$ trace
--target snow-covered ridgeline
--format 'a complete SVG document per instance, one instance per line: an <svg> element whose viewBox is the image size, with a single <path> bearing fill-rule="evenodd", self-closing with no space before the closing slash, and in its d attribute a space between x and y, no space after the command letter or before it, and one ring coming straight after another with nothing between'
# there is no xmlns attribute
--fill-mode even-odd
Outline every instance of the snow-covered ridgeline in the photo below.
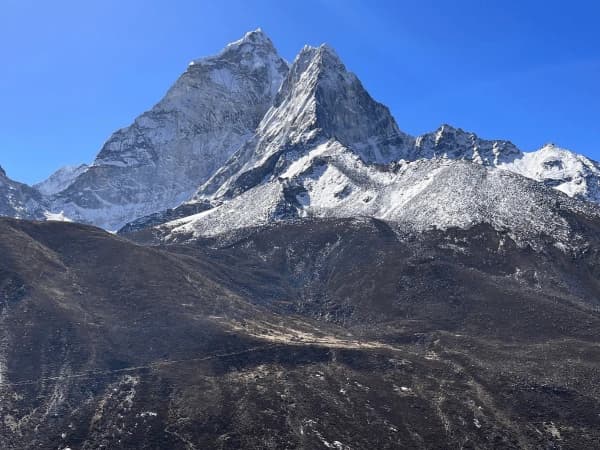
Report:
<svg viewBox="0 0 600 450"><path fill-rule="evenodd" d="M75 179L88 169L88 165L84 164L73 166L65 166L59 169L51 175L45 180L33 186L44 195L48 196L59 193L71 185Z"/></svg>
<svg viewBox="0 0 600 450"><path fill-rule="evenodd" d="M241 228L261 226L272 222L292 220L300 217L335 218L373 217L421 231L433 228L467 227L483 222L502 230L509 230L509 234L520 243L535 245L544 235L551 236L559 245L576 245L581 239L571 228L561 211L569 211L599 217L598 209L583 202L574 201L534 181L510 172L479 164L442 158L422 159L412 162L376 166L366 163L354 153L337 142L331 141L317 147L291 165L277 178L252 188L210 210L162 225L159 229L167 241L219 235Z"/></svg>
<svg viewBox="0 0 600 450"><path fill-rule="evenodd" d="M211 202L217 206L193 216L177 220L160 227L166 240L204 236L214 236L237 229L264 225L274 221L294 219L300 217L373 217L422 230L431 228L466 227L482 222L507 230L521 243L531 243L543 235L549 235L562 244L578 240L556 205L563 205L569 211L585 210L592 215L595 210L561 198L559 194L545 186L524 177L544 182L552 173L537 171L537 165L546 163L546 158L535 159L524 166L518 164L531 158L508 141L482 139L471 133L445 125L434 132L415 138L401 132L386 108L371 98L354 75L348 72L335 53L327 46L304 48L293 63L272 106L261 121L255 134L196 194L195 201ZM572 180L570 171L582 170L582 166L568 164L565 176Z"/></svg>
<svg viewBox="0 0 600 450"><path fill-rule="evenodd" d="M371 98L355 75L347 71L337 55L330 47L323 45L319 47L305 46L295 59L272 105L258 126L255 135L197 192L196 199L212 197L230 197L262 181L265 176L273 177L285 169L286 165L319 143L333 138L350 148L366 162L379 164L402 158L413 144L413 139L399 130L388 109Z"/></svg>

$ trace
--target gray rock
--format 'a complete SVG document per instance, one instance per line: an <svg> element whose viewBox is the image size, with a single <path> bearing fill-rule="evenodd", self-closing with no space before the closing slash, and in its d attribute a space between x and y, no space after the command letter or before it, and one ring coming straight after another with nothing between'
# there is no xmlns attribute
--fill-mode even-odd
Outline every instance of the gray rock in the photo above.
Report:
<svg viewBox="0 0 600 450"><path fill-rule="evenodd" d="M15 181L9 178L4 170L0 165L0 216L7 216L16 218L41 220L45 218L44 212L46 208L45 202L43 197L37 190L26 185Z"/></svg>

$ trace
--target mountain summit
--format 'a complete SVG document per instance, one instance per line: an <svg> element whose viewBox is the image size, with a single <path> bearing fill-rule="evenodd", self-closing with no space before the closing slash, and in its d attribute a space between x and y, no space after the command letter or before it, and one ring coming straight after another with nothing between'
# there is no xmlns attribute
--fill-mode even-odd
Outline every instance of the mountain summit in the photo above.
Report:
<svg viewBox="0 0 600 450"><path fill-rule="evenodd" d="M242 39L228 45L218 55L193 61L160 102L149 111L136 118L132 125L113 134L103 146L93 164L82 173L66 188L52 197L51 207L78 221L90 223L113 230L138 217L174 206L190 198L194 191L224 163L252 134L272 102L275 94L288 70L287 64L278 54L268 37L262 31L258 30L246 34Z"/></svg>

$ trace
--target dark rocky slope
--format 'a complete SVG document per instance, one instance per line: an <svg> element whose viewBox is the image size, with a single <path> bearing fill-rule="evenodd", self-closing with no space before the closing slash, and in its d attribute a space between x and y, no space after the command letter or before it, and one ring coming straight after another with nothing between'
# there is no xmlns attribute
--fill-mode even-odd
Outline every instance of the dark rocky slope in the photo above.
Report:
<svg viewBox="0 0 600 450"><path fill-rule="evenodd" d="M597 247L576 256L517 247L503 234L482 226L467 231L453 230L410 236L396 233L383 222L371 220L307 221L248 231L241 237L165 247L143 247L93 228L74 224L36 223L4 219L0 221L0 288L2 332L0 343L1 408L0 443L1 448L176 448L596 448L600 438L600 372ZM591 240L597 237L597 224L580 222Z"/></svg>

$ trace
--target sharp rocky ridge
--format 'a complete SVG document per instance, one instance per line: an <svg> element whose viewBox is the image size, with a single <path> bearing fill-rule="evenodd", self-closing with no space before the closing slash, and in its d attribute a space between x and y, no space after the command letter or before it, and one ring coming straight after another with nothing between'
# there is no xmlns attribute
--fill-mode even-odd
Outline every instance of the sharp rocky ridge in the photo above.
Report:
<svg viewBox="0 0 600 450"><path fill-rule="evenodd" d="M296 58L275 99L274 103L260 123L255 134L197 193L196 198L211 197L231 197L259 183L267 177L273 178L283 173L291 163L309 152L313 147L333 139L368 163L387 163L403 157L412 144L412 138L400 131L388 109L371 98L355 75L348 72L334 51L325 44L317 48L305 46Z"/></svg>
<svg viewBox="0 0 600 450"><path fill-rule="evenodd" d="M80 175L87 171L89 167L87 164L82 164L75 166L64 166L55 172L45 180L33 186L44 195L50 196L64 190Z"/></svg>
<svg viewBox="0 0 600 450"><path fill-rule="evenodd" d="M2 214L24 218L63 217L113 230L135 231L149 226L158 227L170 237L184 235L214 235L240 228L304 217L345 217L368 216L410 225L415 228L465 226L482 221L501 227L526 229L523 235L532 234L524 222L534 218L536 232L570 233L561 215L551 205L562 204L566 209L595 211L594 206L580 201L600 203L600 167L595 161L550 144L535 152L523 152L507 140L484 140L474 134L445 124L433 132L415 138L401 131L387 107L375 101L329 46L304 47L290 66L278 54L269 38L259 29L226 46L218 55L193 61L158 104L108 139L91 165L64 169L28 191L30 196L10 194L12 207ZM562 191L573 201L556 193Z"/></svg>

